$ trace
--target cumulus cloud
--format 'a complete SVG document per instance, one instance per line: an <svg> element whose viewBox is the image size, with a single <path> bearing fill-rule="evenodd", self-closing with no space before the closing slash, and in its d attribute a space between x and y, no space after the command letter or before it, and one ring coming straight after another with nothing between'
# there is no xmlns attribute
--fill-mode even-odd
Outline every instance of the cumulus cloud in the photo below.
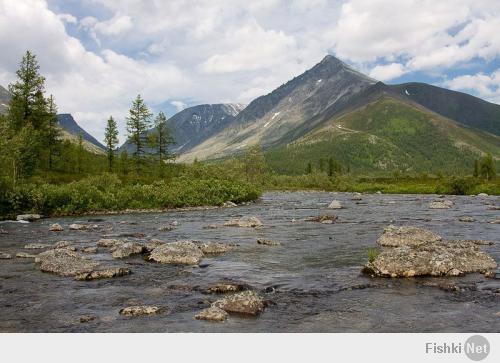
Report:
<svg viewBox="0 0 500 363"><path fill-rule="evenodd" d="M405 73L405 69L403 65L399 63L389 63L391 64L381 65L375 66L370 72L371 77L381 81L385 81L393 79L398 77Z"/></svg>
<svg viewBox="0 0 500 363"><path fill-rule="evenodd" d="M179 101L175 100L177 101L172 101L170 102L176 109L178 113L187 107L186 103L182 102L183 101Z"/></svg>
<svg viewBox="0 0 500 363"><path fill-rule="evenodd" d="M464 91L472 91L482 97L497 103L500 103L500 69L490 74L479 73L474 75L465 75L459 76L445 82L444 81L444 86L448 87L455 90Z"/></svg>

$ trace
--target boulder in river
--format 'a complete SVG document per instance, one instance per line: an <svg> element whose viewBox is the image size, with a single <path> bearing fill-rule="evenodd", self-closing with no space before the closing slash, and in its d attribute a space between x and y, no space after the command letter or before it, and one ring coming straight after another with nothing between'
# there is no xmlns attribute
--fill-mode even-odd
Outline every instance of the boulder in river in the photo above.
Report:
<svg viewBox="0 0 500 363"><path fill-rule="evenodd" d="M161 312L161 308L157 306L131 306L129 307L125 307L118 312L122 315L129 316L135 316L148 315L155 314Z"/></svg>
<svg viewBox="0 0 500 363"><path fill-rule="evenodd" d="M411 226L395 227L394 225L390 225L385 228L383 234L378 238L377 243L381 246L391 247L406 246L415 246L430 242L440 241L442 238L437 234L431 231Z"/></svg>
<svg viewBox="0 0 500 363"><path fill-rule="evenodd" d="M211 286L206 289L206 293L213 294L221 294L237 292L247 290L247 286L245 285L227 282L222 282Z"/></svg>
<svg viewBox="0 0 500 363"><path fill-rule="evenodd" d="M14 255L18 258L36 258L37 256L38 255L32 254L31 254L24 252L19 252Z"/></svg>
<svg viewBox="0 0 500 363"><path fill-rule="evenodd" d="M40 264L40 270L44 272L49 272L64 276L73 276L93 271L99 264L98 262L85 258L74 252L67 249L54 249L38 254L35 259L35 262Z"/></svg>
<svg viewBox="0 0 500 363"><path fill-rule="evenodd" d="M227 201L223 203L223 207L229 208L232 207L237 207L237 204L231 201Z"/></svg>
<svg viewBox="0 0 500 363"><path fill-rule="evenodd" d="M323 224L331 224L335 222L338 218L337 216L333 215L323 215L315 217L310 217L306 219L306 221L322 223Z"/></svg>
<svg viewBox="0 0 500 363"><path fill-rule="evenodd" d="M500 224L500 218L498 218L489 222L491 224Z"/></svg>
<svg viewBox="0 0 500 363"><path fill-rule="evenodd" d="M344 208L341 203L341 202L337 200L333 200L328 206L328 209L342 209Z"/></svg>
<svg viewBox="0 0 500 363"><path fill-rule="evenodd" d="M449 209L453 204L453 202L452 201L444 200L442 201L434 201L429 204L429 209Z"/></svg>
<svg viewBox="0 0 500 363"><path fill-rule="evenodd" d="M264 300L256 293L253 291L245 291L243 292L226 296L223 298L214 302L212 306L219 308L231 314L232 313L248 315L258 315L264 310L265 306Z"/></svg>
<svg viewBox="0 0 500 363"><path fill-rule="evenodd" d="M64 230L64 228L58 223L54 223L49 226L49 231L59 232Z"/></svg>
<svg viewBox="0 0 500 363"><path fill-rule="evenodd" d="M24 214L20 215L17 215L16 220L19 221L26 221L31 222L39 220L41 217L41 215L39 214Z"/></svg>
<svg viewBox="0 0 500 363"><path fill-rule="evenodd" d="M165 244L165 242L161 240L153 238L143 245L146 251L146 252L150 252L155 248L164 244Z"/></svg>
<svg viewBox="0 0 500 363"><path fill-rule="evenodd" d="M213 306L210 307L201 311L197 314L195 315L195 319L201 320L216 321L222 321L226 320L228 316L227 312L217 307Z"/></svg>
<svg viewBox="0 0 500 363"><path fill-rule="evenodd" d="M82 323L86 323L92 321L96 319L96 317L91 315L82 315L81 317L80 315L79 322Z"/></svg>
<svg viewBox="0 0 500 363"><path fill-rule="evenodd" d="M126 241L120 239L102 238L97 242L97 246L100 247L116 247L126 242Z"/></svg>
<svg viewBox="0 0 500 363"><path fill-rule="evenodd" d="M488 194L484 193L481 193L477 194L477 197L488 197Z"/></svg>
<svg viewBox="0 0 500 363"><path fill-rule="evenodd" d="M176 242L164 244L153 249L147 259L149 260L161 263L174 264L197 265L203 259L203 252L197 247L199 246L191 241L178 241Z"/></svg>
<svg viewBox="0 0 500 363"><path fill-rule="evenodd" d="M69 225L69 229L72 230L90 230L98 228L98 226L97 225L93 225L83 224L74 223Z"/></svg>
<svg viewBox="0 0 500 363"><path fill-rule="evenodd" d="M66 248L70 246L70 243L68 241L62 240L61 240L52 245L51 247L55 249L60 248Z"/></svg>
<svg viewBox="0 0 500 363"><path fill-rule="evenodd" d="M480 251L476 241L459 240L443 242L432 232L415 229L417 238L408 238L408 228L398 242L395 234L381 246L394 246L395 247L384 248L373 260L365 265L364 272L375 276L394 277L433 276L456 276L472 272L485 272L496 268L496 262L487 253Z"/></svg>
<svg viewBox="0 0 500 363"><path fill-rule="evenodd" d="M231 251L234 247L230 245L217 242L207 242L205 243L197 243L198 246L202 253L206 255L216 255L225 253Z"/></svg>
<svg viewBox="0 0 500 363"><path fill-rule="evenodd" d="M280 246L282 245L281 242L267 239L258 239L257 242L257 244L269 246Z"/></svg>
<svg viewBox="0 0 500 363"><path fill-rule="evenodd" d="M7 253L3 252L0 252L0 259L11 259L13 258L12 254Z"/></svg>
<svg viewBox="0 0 500 363"><path fill-rule="evenodd" d="M31 243L24 246L25 249L43 249L47 248L52 247L52 246L48 244L38 243Z"/></svg>
<svg viewBox="0 0 500 363"><path fill-rule="evenodd" d="M247 228L253 228L262 226L262 222L256 217L254 216L250 216L252 217L246 217L238 219L232 219L224 224L224 226L240 227Z"/></svg>
<svg viewBox="0 0 500 363"><path fill-rule="evenodd" d="M171 231L175 229L173 226L169 225L165 226L163 226L158 228L158 231L162 232Z"/></svg>
<svg viewBox="0 0 500 363"><path fill-rule="evenodd" d="M81 250L81 252L86 253L97 253L98 251L97 247L89 246L87 247L83 247Z"/></svg>
<svg viewBox="0 0 500 363"><path fill-rule="evenodd" d="M461 222L469 222L467 223L475 222L476 220L475 218L468 216L463 216L465 217L460 217L459 220Z"/></svg>
<svg viewBox="0 0 500 363"><path fill-rule="evenodd" d="M131 274L131 270L124 268L107 268L109 269L97 270L76 275L74 280L82 281L86 281L99 279L110 278L125 276Z"/></svg>
<svg viewBox="0 0 500 363"><path fill-rule="evenodd" d="M117 246L112 253L112 257L116 259L119 259L129 257L133 255L141 254L142 253L146 251L144 246L138 243L134 242L127 242Z"/></svg>

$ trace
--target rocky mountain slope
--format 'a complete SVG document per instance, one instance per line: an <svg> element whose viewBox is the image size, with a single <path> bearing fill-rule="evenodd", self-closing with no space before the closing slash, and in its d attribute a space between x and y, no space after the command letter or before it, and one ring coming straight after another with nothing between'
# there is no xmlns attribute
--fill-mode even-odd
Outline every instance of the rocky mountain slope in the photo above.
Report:
<svg viewBox="0 0 500 363"><path fill-rule="evenodd" d="M97 148L103 150L105 149L105 146L96 139L81 127L75 120L71 114L58 114L57 116L58 122L62 129L67 131L70 134L74 136L77 140L81 134L83 139L84 140L95 146Z"/></svg>
<svg viewBox="0 0 500 363"><path fill-rule="evenodd" d="M167 120L167 125L172 131L176 144L171 148L174 153L180 154L189 150L223 129L234 120L235 116L238 115L245 106L241 104L204 104L187 108L179 112ZM120 147L119 151L127 150L131 154L134 150L133 146L127 141ZM148 133L154 131L149 129Z"/></svg>

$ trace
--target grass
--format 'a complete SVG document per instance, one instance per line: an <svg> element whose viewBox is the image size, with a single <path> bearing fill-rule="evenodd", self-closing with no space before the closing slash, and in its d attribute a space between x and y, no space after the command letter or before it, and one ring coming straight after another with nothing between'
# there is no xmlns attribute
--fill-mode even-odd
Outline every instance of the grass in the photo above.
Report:
<svg viewBox="0 0 500 363"><path fill-rule="evenodd" d="M373 263L380 253L380 252L378 249L374 248L369 248L367 251L368 261L371 263Z"/></svg>

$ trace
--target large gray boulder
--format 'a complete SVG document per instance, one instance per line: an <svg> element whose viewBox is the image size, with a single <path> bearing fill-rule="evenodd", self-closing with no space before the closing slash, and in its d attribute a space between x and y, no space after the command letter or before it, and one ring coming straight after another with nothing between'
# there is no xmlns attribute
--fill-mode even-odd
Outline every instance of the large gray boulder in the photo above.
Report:
<svg viewBox="0 0 500 363"><path fill-rule="evenodd" d="M189 241L178 241L176 242L163 244L153 249L148 257L149 260L161 263L170 264L175 264L196 265L200 263L204 255L196 243Z"/></svg>
<svg viewBox="0 0 500 363"><path fill-rule="evenodd" d="M38 254L35 259L35 262L40 264L40 270L44 272L49 272L64 276L73 276L93 271L99 264L98 262L83 257L73 251L66 249L54 249Z"/></svg>
<svg viewBox="0 0 500 363"><path fill-rule="evenodd" d="M142 253L146 251L145 247L141 244L134 242L127 242L115 247L115 248L112 253L112 257L116 259L119 259L129 257L133 255L141 254Z"/></svg>
<svg viewBox="0 0 500 363"><path fill-rule="evenodd" d="M395 227L394 225L390 225L385 228L383 234L378 238L377 243L381 246L391 247L406 246L417 246L426 243L439 241L443 238L437 234L431 231L411 226Z"/></svg>
<svg viewBox="0 0 500 363"><path fill-rule="evenodd" d="M243 292L226 296L223 298L214 302L212 306L223 310L230 314L232 313L248 315L258 315L264 310L265 306L264 300L256 293L253 291L245 291Z"/></svg>
<svg viewBox="0 0 500 363"><path fill-rule="evenodd" d="M23 214L21 215L17 215L16 220L19 221L25 221L32 222L40 219L42 215L38 214Z"/></svg>
<svg viewBox="0 0 500 363"><path fill-rule="evenodd" d="M210 307L201 311L197 314L195 315L195 319L201 320L216 321L222 321L226 320L228 316L227 312L217 307L213 306Z"/></svg>
<svg viewBox="0 0 500 363"><path fill-rule="evenodd" d="M246 217L238 219L232 219L224 224L224 226L238 227L249 228L253 228L262 226L262 222L256 217L254 216L250 216L252 217Z"/></svg>

